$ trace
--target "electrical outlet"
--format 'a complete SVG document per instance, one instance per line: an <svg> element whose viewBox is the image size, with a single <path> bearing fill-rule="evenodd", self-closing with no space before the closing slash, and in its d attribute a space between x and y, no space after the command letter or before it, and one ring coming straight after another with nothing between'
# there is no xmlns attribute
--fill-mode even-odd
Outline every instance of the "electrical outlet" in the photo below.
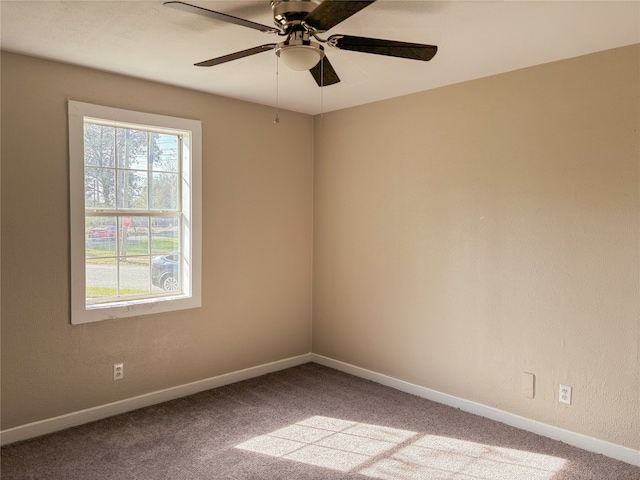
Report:
<svg viewBox="0 0 640 480"><path fill-rule="evenodd" d="M572 392L572 387L570 386L560 384L559 389L559 401L570 405L571 404Z"/></svg>
<svg viewBox="0 0 640 480"><path fill-rule="evenodd" d="M114 364L113 367L113 380L119 380L123 379L124 375L124 370L123 363L119 363L121 364Z"/></svg>

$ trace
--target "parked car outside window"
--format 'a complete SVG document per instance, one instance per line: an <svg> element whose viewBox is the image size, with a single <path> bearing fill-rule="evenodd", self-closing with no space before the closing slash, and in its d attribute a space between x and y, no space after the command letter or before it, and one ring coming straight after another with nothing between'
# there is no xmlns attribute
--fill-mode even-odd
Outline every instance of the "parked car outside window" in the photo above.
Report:
<svg viewBox="0 0 640 480"><path fill-rule="evenodd" d="M171 254L153 257L151 264L151 274L152 284L166 291L176 291L180 289L179 280L179 260L177 254Z"/></svg>
<svg viewBox="0 0 640 480"><path fill-rule="evenodd" d="M115 239L116 235L116 226L99 226L97 227L93 227L88 230L88 234L89 238L110 238Z"/></svg>

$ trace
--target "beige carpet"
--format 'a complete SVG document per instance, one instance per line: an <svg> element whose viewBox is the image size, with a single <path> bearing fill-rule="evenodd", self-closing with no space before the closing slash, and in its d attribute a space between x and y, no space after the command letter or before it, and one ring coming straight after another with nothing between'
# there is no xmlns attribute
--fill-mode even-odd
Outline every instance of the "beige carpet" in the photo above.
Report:
<svg viewBox="0 0 640 480"><path fill-rule="evenodd" d="M2 479L105 480L291 479L508 480L640 480L640 468L448 407L324 367L311 363L24 442L2 448Z"/></svg>

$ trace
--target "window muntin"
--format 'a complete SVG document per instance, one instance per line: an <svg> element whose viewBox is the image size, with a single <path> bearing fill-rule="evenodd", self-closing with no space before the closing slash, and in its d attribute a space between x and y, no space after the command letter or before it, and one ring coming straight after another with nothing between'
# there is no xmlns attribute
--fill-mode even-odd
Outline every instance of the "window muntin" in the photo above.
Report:
<svg viewBox="0 0 640 480"><path fill-rule="evenodd" d="M201 206L201 127L198 121L135 112L69 101L69 116L71 207L72 323L83 323L111 318L124 317L200 306Z"/></svg>

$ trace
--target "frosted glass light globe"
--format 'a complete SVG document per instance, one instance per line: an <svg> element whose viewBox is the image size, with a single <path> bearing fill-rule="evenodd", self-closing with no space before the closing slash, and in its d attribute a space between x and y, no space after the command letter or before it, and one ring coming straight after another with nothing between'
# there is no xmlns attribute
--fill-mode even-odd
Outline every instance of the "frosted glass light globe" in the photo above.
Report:
<svg viewBox="0 0 640 480"><path fill-rule="evenodd" d="M315 66L320 60L320 54L314 47L307 45L293 45L282 48L278 51L279 57L287 67L293 70L300 71L308 70Z"/></svg>

